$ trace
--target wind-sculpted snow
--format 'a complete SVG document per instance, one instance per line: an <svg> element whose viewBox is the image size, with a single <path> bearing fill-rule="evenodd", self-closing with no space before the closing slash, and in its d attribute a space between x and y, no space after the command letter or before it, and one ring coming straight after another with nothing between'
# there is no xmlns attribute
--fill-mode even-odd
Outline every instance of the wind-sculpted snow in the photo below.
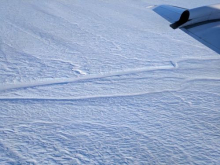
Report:
<svg viewBox="0 0 220 165"><path fill-rule="evenodd" d="M220 56L180 31L174 31L168 26L164 25L164 20L150 10L149 6L163 4L163 0L142 0L138 1L128 0L113 0L109 1L95 0L78 1L66 0L31 1L1 0L0 5L0 128L0 164L162 164L220 164ZM165 1L172 5L190 8L210 4L217 3L217 0L205 1L187 1Z"/></svg>

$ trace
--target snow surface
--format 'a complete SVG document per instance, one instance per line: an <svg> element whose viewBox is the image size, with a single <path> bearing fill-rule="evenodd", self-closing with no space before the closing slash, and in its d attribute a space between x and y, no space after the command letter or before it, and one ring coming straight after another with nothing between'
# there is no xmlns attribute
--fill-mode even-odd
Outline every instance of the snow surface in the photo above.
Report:
<svg viewBox="0 0 220 165"><path fill-rule="evenodd" d="M148 6L163 4L167 4L190 8L217 3L218 0L183 1L161 0L49 0L42 1L35 0L0 0L0 133L0 164L116 164L220 164L220 55L209 49L180 30L173 30L169 27L169 23L151 10Z"/></svg>

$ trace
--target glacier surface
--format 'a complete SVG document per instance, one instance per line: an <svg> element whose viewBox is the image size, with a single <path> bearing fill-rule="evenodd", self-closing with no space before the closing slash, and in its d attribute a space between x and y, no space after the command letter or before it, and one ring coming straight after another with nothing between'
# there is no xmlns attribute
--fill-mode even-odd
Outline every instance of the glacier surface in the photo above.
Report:
<svg viewBox="0 0 220 165"><path fill-rule="evenodd" d="M0 164L163 164L220 164L220 55L209 49L180 30L172 30L167 22L151 10L148 6L163 4L167 4L189 8L218 3L218 0L185 1L159 0L61 0L32 1L0 0L0 130Z"/></svg>

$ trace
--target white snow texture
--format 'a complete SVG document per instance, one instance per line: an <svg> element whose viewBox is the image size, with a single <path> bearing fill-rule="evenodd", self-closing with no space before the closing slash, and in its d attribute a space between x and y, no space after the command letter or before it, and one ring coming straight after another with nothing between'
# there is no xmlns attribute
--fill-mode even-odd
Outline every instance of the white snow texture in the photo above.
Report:
<svg viewBox="0 0 220 165"><path fill-rule="evenodd" d="M173 30L169 27L169 23L151 10L149 6L167 4L189 8L218 3L218 0L183 0L108 0L0 0L0 7L0 150L0 165L53 164L132 164L170 164L179 164L216 165L220 164L220 55L209 49L180 30Z"/></svg>

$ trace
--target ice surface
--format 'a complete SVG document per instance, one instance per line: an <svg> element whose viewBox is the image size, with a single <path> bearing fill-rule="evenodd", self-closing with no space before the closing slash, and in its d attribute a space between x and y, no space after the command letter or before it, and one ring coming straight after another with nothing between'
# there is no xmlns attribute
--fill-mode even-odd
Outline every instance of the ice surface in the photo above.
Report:
<svg viewBox="0 0 220 165"><path fill-rule="evenodd" d="M163 19L152 11L149 6L167 3L173 5L189 8L217 3L217 0L203 1L140 0L113 0L109 1L95 0L76 1L68 0L26 1L0 0L0 130L0 164L205 164L220 164L220 56L180 30L173 31Z"/></svg>

